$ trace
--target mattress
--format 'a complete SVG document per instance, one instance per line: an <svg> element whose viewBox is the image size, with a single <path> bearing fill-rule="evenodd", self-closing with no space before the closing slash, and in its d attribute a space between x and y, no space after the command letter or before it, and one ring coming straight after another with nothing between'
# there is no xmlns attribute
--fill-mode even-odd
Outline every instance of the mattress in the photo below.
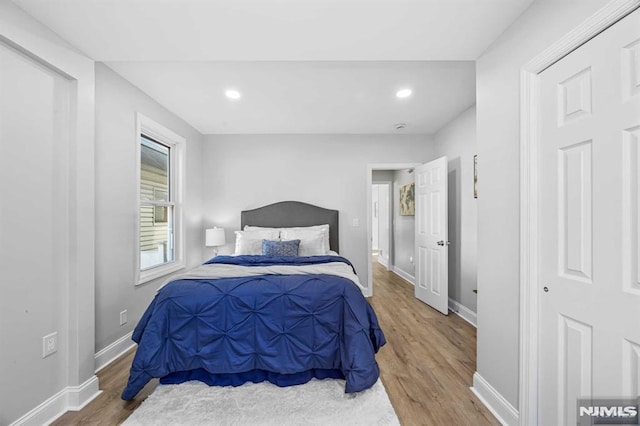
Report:
<svg viewBox="0 0 640 426"><path fill-rule="evenodd" d="M249 256L219 256L186 274L177 277L160 289L134 330L133 339L138 345L131 369L128 383L122 394L123 399L130 400L153 378L160 378L161 383L178 383L190 380L199 380L212 385L239 385L248 381L257 382L267 380L279 386L288 386L304 383L312 378L344 378L346 393L359 392L372 386L380 376L375 354L386 342L373 309L361 293L357 277L349 260L339 256L281 257Z"/></svg>

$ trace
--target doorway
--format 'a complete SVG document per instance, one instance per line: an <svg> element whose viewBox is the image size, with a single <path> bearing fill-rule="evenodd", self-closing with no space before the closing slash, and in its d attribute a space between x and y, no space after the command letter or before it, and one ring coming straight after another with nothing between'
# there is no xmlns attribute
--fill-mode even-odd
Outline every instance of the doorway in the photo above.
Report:
<svg viewBox="0 0 640 426"><path fill-rule="evenodd" d="M413 218L404 217L401 224L397 219L394 207L394 201L395 181L399 184L409 180L405 177L393 178L394 172L410 175L414 168L420 165L419 163L392 163L388 164L372 164L367 167L367 253L369 253L367 263L368 277L367 288L365 296L373 296L372 252L373 248L373 184L388 184L389 193L389 217L388 221L389 231L389 246L387 250L388 259L382 259L387 262L387 268L413 284L413 249L414 243L413 228L409 223ZM400 239L404 240L402 244L396 244ZM394 230L397 225L398 229Z"/></svg>

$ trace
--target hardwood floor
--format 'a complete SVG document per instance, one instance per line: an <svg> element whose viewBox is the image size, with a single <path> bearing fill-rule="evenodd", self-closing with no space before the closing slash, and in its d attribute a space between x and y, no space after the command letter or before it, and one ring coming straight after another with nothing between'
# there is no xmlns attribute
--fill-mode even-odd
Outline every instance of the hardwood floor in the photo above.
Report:
<svg viewBox="0 0 640 426"><path fill-rule="evenodd" d="M460 317L450 313L447 317L414 298L414 287L396 274L387 271L376 260L373 264L374 296L369 300L376 312L381 326L387 339L387 344L381 349L376 358L380 366L382 380L397 415L402 425L496 425L500 424L470 390L473 375L476 369L476 329Z"/></svg>
<svg viewBox="0 0 640 426"><path fill-rule="evenodd" d="M387 338L387 343L380 351L377 356L383 382L402 425L500 425L469 389L475 369L476 330L457 315L443 315L414 298L412 286L374 261L374 296L369 301L375 309L381 326ZM117 425L125 420L155 388L157 381L150 382L133 401L122 401L119 396L126 383L133 356L133 349L98 373L102 394L80 411L67 413L55 421L53 425Z"/></svg>
<svg viewBox="0 0 640 426"><path fill-rule="evenodd" d="M155 388L158 380L153 380L131 401L123 401L120 396L128 380L129 369L135 352L134 348L97 373L102 393L79 412L69 411L55 421L52 425L90 425L111 426L121 424L142 402Z"/></svg>

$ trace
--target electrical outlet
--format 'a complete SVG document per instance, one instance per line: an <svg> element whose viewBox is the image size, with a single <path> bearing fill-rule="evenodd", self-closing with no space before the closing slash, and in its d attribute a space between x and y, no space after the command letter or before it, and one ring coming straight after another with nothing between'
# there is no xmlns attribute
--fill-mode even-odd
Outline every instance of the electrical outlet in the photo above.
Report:
<svg viewBox="0 0 640 426"><path fill-rule="evenodd" d="M56 352L57 352L57 332L55 332L45 336L42 338L43 348L43 358L44 358Z"/></svg>
<svg viewBox="0 0 640 426"><path fill-rule="evenodd" d="M120 313L120 324L121 326L127 323L127 311L126 309L121 312Z"/></svg>

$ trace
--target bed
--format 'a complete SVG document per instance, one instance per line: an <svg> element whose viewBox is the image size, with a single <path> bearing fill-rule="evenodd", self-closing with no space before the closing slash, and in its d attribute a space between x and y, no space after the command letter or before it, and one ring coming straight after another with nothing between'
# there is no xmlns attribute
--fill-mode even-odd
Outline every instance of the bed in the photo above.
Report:
<svg viewBox="0 0 640 426"><path fill-rule="evenodd" d="M236 232L236 249L233 256L218 256L162 286L134 330L133 339L138 345L122 400L131 400L153 377L165 384L197 380L213 385L240 385L246 382L268 381L279 386L300 385L312 379L336 378L345 379L345 393L355 393L371 387L380 376L375 354L386 342L374 311L362 294L355 271L349 261L339 255L338 211L298 202L281 202L241 213L241 230Z"/></svg>

